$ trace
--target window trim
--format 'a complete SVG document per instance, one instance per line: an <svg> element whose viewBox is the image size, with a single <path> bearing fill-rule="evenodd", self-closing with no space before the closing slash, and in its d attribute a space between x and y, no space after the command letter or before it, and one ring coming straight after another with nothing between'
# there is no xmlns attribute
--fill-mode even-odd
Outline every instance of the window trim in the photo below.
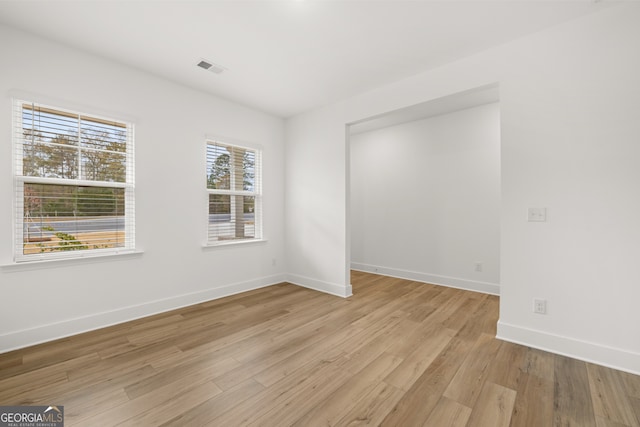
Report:
<svg viewBox="0 0 640 427"><path fill-rule="evenodd" d="M84 111L68 108L65 102L41 102L37 96L14 94L11 99L12 107L12 162L13 190L12 194L13 232L12 247L13 257L13 265L46 264L51 261L77 260L142 253L135 248L135 126L132 120L107 117L103 115ZM125 235L125 247L97 248L72 251L49 252L26 254L18 248L25 248L24 232L18 232L24 229L24 202L18 199L24 194L24 184L64 185L74 187L124 188L124 199L129 202L124 211L124 228L130 232ZM23 130L23 113L25 105L37 106L40 110L50 113L77 118L79 132L83 120L102 124L119 125L126 131L126 144L124 153L125 165L125 182L29 176L24 175L23 164L24 153ZM89 151L111 151L89 148ZM83 149L78 141L79 153Z"/></svg>
<svg viewBox="0 0 640 427"><path fill-rule="evenodd" d="M143 250L134 249L136 250L129 250L116 253L100 253L84 254L80 256L72 258L55 258L31 260L28 262L16 262L4 264L0 264L0 269L8 271L25 271L42 269L46 269L54 267L60 267L70 265L81 265L87 263L94 263L128 259L140 257L144 254ZM78 251L79 253L84 251Z"/></svg>
<svg viewBox="0 0 640 427"><path fill-rule="evenodd" d="M241 141L230 138L211 135L205 135L205 141L204 145L205 175L206 219L205 238L204 248L231 246L263 242L268 241L264 238L263 219L263 177L262 173L263 169L263 150L262 146ZM254 171L256 178L254 182L254 191L240 190L212 189L208 188L207 184L209 173L207 161L208 146L216 143L223 145L230 146L253 151L255 154L255 160ZM209 239L209 196L213 194L234 196L250 196L254 197L254 224L255 226L254 237L213 241Z"/></svg>

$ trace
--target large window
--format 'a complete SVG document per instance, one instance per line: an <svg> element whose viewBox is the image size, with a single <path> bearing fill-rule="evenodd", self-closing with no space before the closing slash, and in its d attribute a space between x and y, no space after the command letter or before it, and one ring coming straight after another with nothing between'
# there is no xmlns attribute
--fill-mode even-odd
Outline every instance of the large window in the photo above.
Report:
<svg viewBox="0 0 640 427"><path fill-rule="evenodd" d="M261 222L261 152L257 149L215 141L207 141L206 150L208 206L208 243L213 245L238 241L262 239Z"/></svg>
<svg viewBox="0 0 640 427"><path fill-rule="evenodd" d="M132 124L17 100L14 104L13 122L15 187L15 262L106 254L134 250L134 144Z"/></svg>

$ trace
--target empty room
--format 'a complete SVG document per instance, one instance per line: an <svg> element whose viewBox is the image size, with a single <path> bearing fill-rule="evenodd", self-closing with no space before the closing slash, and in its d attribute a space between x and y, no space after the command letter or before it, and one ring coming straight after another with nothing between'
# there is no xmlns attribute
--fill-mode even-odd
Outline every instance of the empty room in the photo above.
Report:
<svg viewBox="0 0 640 427"><path fill-rule="evenodd" d="M640 426L640 166L640 2L612 0L476 1L60 1L0 1L0 426L9 426L515 426Z"/></svg>

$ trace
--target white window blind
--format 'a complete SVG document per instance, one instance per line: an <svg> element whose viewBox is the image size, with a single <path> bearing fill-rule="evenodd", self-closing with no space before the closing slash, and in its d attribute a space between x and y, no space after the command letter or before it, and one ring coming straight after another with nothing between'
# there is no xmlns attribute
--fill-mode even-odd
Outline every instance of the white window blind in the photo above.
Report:
<svg viewBox="0 0 640 427"><path fill-rule="evenodd" d="M208 201L208 243L213 245L233 241L262 239L262 224L261 169L261 153L258 149L215 141L207 141L206 150L207 183Z"/></svg>
<svg viewBox="0 0 640 427"><path fill-rule="evenodd" d="M15 262L61 258L71 258L130 251L135 248L134 173L134 130L132 124L14 99L13 108L14 171L15 193Z"/></svg>

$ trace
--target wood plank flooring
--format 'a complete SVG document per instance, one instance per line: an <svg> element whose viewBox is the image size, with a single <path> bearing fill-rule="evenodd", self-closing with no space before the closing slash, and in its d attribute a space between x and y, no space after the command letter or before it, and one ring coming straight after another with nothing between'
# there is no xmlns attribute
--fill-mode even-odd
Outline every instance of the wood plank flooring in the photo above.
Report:
<svg viewBox="0 0 640 427"><path fill-rule="evenodd" d="M169 312L104 329L0 355L0 405L64 404L66 426L344 426L367 425L398 426L544 426L640 426L640 377L495 339L498 297L363 273L353 272L354 297L342 299L285 283Z"/></svg>

